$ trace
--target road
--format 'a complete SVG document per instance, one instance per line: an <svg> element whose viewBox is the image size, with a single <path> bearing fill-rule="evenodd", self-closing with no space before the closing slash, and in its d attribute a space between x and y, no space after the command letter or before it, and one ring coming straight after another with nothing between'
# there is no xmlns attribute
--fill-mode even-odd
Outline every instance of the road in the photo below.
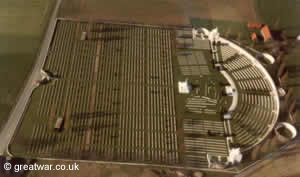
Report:
<svg viewBox="0 0 300 177"><path fill-rule="evenodd" d="M9 118L6 124L2 130L0 134L0 141L1 139L0 148L0 155L8 154L11 155L8 151L8 146L10 142L13 137L14 133L17 128L19 123L22 119L23 114L26 108L27 104L30 100L31 95L35 87L34 81L38 79L40 79L40 71L42 68L46 59L47 54L55 28L57 14L62 0L57 0L56 4L51 16L46 34L45 34L41 48L40 53L35 64L27 82L23 91L19 98L19 99L9 116Z"/></svg>

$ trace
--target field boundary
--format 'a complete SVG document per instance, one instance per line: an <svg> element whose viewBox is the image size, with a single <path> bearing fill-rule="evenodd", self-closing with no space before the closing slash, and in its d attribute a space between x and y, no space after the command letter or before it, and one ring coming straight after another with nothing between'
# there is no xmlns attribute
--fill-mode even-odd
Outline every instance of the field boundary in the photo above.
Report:
<svg viewBox="0 0 300 177"><path fill-rule="evenodd" d="M192 25L175 25L155 24L147 24L132 22L127 21L123 21L105 20L100 20L102 19L97 20L93 20L89 21L84 19L79 19L71 18L59 17L56 19L64 21L82 22L89 22L103 24L108 24L125 25L135 26L148 27L160 28L169 29L184 29L186 28L190 30L192 27Z"/></svg>
<svg viewBox="0 0 300 177"><path fill-rule="evenodd" d="M8 117L10 117L12 113L14 108L17 104L17 103L21 96L25 88L25 86L28 81L33 70L30 70L25 79L23 82L23 84L18 93L14 102L10 111L9 112ZM42 44L43 40L43 39L46 35L47 31L47 28L50 22L50 18L52 13L51 12L47 15L49 15L49 20L48 18L47 23L42 31L42 36L40 40L40 44ZM35 59L36 58L38 57L41 50L41 45L40 45L36 53L33 55ZM8 121L8 118L4 123L3 125L0 125L0 133L3 130L5 126ZM33 63L32 68L34 67L37 61L35 60ZM55 5L50 5L54 7L50 7L53 10L54 10ZM48 8L47 6L47 11L49 8L49 6ZM54 0L56 1L58 0Z"/></svg>
<svg viewBox="0 0 300 177"><path fill-rule="evenodd" d="M68 162L72 162L76 161L77 162L90 163L103 164L122 165L138 166L149 167L158 167L174 169L194 170L202 170L208 172L220 172L230 174L237 174L238 172L231 171L227 170L218 169L206 168L200 168L181 166L177 166L153 164L140 163L128 162L124 162L106 161L100 161L82 160L63 159L57 158L36 158L34 159L41 160L52 160L50 161L58 160Z"/></svg>
<svg viewBox="0 0 300 177"><path fill-rule="evenodd" d="M14 107L13 108L9 116L9 118L2 131L0 135L1 139L3 140L0 147L0 155L5 154L12 156L12 155L9 151L9 146L14 138L16 131L23 119L24 111L26 108L33 92L34 88L33 81L39 77L40 73L39 74L40 66L43 65L46 58L47 53L45 53L45 49L47 52L51 42L52 36L54 34L56 23L56 18L57 12L61 2L61 0L57 0L56 3L55 7L53 11L49 20L48 27L46 31L45 35L43 39L42 45L39 51L38 57L33 67L29 76L28 77L26 84L19 97L18 101ZM54 29L52 24L52 30L51 28L51 21L55 20L54 23ZM50 39L50 41L46 41Z"/></svg>

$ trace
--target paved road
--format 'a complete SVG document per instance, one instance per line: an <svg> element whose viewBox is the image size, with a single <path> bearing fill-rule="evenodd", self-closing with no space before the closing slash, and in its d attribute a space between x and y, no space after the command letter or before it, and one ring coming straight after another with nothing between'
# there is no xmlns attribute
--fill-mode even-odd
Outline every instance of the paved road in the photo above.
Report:
<svg viewBox="0 0 300 177"><path fill-rule="evenodd" d="M8 154L10 153L6 150L14 134L15 130L16 130L24 112L27 104L35 87L34 82L34 80L36 80L40 78L40 71L44 64L49 46L50 46L52 36L54 32L56 23L56 19L59 8L60 5L62 0L57 0L54 10L50 19L48 28L42 44L41 50L31 74L26 84L22 94L21 94L17 103L10 114L9 118L6 124L2 130L0 134L0 141L1 139L0 148L0 155L2 155L7 152Z"/></svg>

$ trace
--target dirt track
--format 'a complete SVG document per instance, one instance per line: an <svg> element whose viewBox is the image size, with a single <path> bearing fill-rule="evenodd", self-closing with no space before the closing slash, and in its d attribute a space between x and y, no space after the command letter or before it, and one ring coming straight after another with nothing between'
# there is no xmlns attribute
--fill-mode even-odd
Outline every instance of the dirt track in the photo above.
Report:
<svg viewBox="0 0 300 177"><path fill-rule="evenodd" d="M146 1L134 0L130 1L118 0L101 1L93 0L65 0L62 5L60 16L62 17L86 19L87 20L109 20L153 24L189 24L189 19L192 17L196 17L208 19L218 19L238 21L253 21L257 20L253 4L253 0L200 0L152 0Z"/></svg>

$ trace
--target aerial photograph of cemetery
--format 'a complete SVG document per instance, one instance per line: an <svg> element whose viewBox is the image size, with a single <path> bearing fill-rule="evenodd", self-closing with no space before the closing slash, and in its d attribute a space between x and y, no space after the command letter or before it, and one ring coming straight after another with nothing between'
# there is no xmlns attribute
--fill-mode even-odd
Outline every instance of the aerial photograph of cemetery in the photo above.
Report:
<svg viewBox="0 0 300 177"><path fill-rule="evenodd" d="M67 176L94 177L300 177L300 140L298 131L300 127L300 0L260 0L129 0L1 0L0 5L0 82L0 177L62 177Z"/></svg>

